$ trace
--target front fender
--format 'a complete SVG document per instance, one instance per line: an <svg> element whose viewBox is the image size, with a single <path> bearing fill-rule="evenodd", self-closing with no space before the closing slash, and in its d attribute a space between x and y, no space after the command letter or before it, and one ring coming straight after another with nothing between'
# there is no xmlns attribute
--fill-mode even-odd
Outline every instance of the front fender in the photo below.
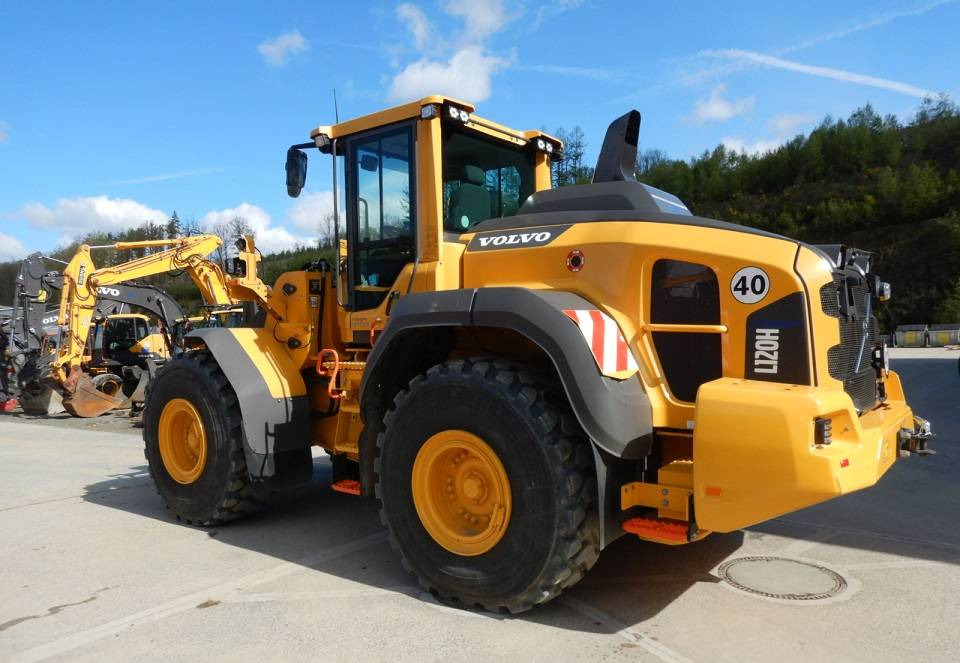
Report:
<svg viewBox="0 0 960 663"><path fill-rule="evenodd" d="M297 366L290 358L284 346L276 342L270 330L250 328L205 328L193 331L186 336L187 341L201 342L217 361L237 396L243 421L245 459L251 478L255 480L271 480L270 484L287 484L307 480L312 472L309 401L305 384Z"/></svg>

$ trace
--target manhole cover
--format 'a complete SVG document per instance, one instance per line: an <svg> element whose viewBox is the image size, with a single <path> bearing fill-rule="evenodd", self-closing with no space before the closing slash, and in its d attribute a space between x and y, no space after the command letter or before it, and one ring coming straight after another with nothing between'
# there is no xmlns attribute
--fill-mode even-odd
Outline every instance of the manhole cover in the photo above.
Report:
<svg viewBox="0 0 960 663"><path fill-rule="evenodd" d="M847 581L833 570L812 563L784 558L764 556L755 556L730 560L722 564L718 570L720 577L738 589L770 598L793 600L812 600L825 599L842 593L847 587Z"/></svg>

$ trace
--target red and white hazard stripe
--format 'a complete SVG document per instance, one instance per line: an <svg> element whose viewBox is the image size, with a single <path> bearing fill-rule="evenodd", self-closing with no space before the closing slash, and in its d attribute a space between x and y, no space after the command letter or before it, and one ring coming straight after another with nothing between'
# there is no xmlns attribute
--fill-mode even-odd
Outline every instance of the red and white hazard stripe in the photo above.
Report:
<svg viewBox="0 0 960 663"><path fill-rule="evenodd" d="M578 327L591 350L599 368L604 375L630 370L635 372L638 368L637 363L622 333L615 322L608 314L595 310L564 310L564 312Z"/></svg>

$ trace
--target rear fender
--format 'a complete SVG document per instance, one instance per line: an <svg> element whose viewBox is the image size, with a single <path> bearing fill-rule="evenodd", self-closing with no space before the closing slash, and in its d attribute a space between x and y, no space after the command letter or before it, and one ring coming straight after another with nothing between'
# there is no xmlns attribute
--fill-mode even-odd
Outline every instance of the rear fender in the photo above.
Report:
<svg viewBox="0 0 960 663"><path fill-rule="evenodd" d="M621 380L610 378L601 374L591 351L579 329L563 311L567 309L592 309L597 308L576 294L559 291L541 291L515 287L498 287L419 293L406 296L399 301L368 359L360 392L361 404L368 403L385 382L397 345L392 345L411 329L449 327L479 327L509 329L519 333L540 347L553 363L574 413L585 432L600 448L616 458L639 459L649 454L652 441L652 414L649 400L637 375Z"/></svg>
<svg viewBox="0 0 960 663"><path fill-rule="evenodd" d="M269 483L271 488L308 480L312 472L309 401L305 384L297 366L290 358L285 347L276 342L270 330L249 328L202 328L189 333L186 339L201 342L217 361L236 394L243 421L245 459L251 479Z"/></svg>
<svg viewBox="0 0 960 663"><path fill-rule="evenodd" d="M513 330L539 346L553 363L574 414L593 444L597 477L597 497L600 510L601 545L605 546L624 532L619 526L619 485L630 478L635 462L649 454L652 443L652 412L649 400L637 375L621 380L602 375L581 331L563 311L597 308L581 297L569 292L531 290L514 286L419 293L405 296L399 301L368 359L360 394L362 408L378 400L378 392L388 384L390 375L395 371L404 335L412 330L428 328L438 329L470 326Z"/></svg>

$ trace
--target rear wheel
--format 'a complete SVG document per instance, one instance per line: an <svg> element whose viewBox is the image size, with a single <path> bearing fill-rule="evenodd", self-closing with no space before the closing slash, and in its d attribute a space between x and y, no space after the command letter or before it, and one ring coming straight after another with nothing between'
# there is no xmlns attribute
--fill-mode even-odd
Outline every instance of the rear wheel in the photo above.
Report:
<svg viewBox="0 0 960 663"><path fill-rule="evenodd" d="M153 480L167 507L180 519L190 524L214 525L241 517L258 509L263 502L253 493L244 457L242 420L236 395L214 358L204 350L182 354L163 366L149 385L143 419L145 454Z"/></svg>
<svg viewBox="0 0 960 663"><path fill-rule="evenodd" d="M592 451L554 381L521 365L485 359L451 360L414 379L396 398L378 440L377 494L381 501L381 518L390 530L391 542L400 552L405 567L417 576L422 586L446 599L497 611L521 612L550 599L578 581L596 560L599 552Z"/></svg>

